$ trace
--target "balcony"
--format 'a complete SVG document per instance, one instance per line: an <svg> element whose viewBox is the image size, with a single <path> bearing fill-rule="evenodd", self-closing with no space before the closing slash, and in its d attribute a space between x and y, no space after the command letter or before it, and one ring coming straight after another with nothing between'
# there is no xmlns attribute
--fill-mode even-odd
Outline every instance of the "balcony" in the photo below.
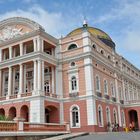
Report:
<svg viewBox="0 0 140 140"><path fill-rule="evenodd" d="M104 96L105 99L109 100L110 98L110 96L106 94Z"/></svg>
<svg viewBox="0 0 140 140"><path fill-rule="evenodd" d="M113 97L111 98L113 102L116 102L116 97Z"/></svg>
<svg viewBox="0 0 140 140"><path fill-rule="evenodd" d="M123 104L124 104L124 100L120 100L120 103Z"/></svg>
<svg viewBox="0 0 140 140"><path fill-rule="evenodd" d="M96 91L96 95L99 97L102 97L102 93L100 91Z"/></svg>
<svg viewBox="0 0 140 140"><path fill-rule="evenodd" d="M46 96L54 98L59 98L59 95L54 94L47 92L45 92L45 96Z"/></svg>
<svg viewBox="0 0 140 140"><path fill-rule="evenodd" d="M72 92L74 93L69 93L69 97L74 98L79 96L79 93L77 92Z"/></svg>

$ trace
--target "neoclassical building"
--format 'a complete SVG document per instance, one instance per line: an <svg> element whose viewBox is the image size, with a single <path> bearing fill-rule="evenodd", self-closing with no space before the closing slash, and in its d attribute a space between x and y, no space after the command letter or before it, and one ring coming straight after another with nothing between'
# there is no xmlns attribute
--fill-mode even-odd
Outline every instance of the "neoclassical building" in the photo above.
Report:
<svg viewBox="0 0 140 140"><path fill-rule="evenodd" d="M135 127L139 129L140 123L140 70L121 56L115 51L115 44L107 33L101 30L90 26L84 21L83 26L74 30L64 37L57 39L49 34L37 23L29 19L20 17L13 17L0 22L0 114L7 116L11 119L18 117L24 118L26 122L41 123L58 123L62 124L67 121L70 125L71 131L86 131L90 132L107 131L107 126L108 122L113 123L118 123L121 128L129 125L132 121L135 122Z"/></svg>

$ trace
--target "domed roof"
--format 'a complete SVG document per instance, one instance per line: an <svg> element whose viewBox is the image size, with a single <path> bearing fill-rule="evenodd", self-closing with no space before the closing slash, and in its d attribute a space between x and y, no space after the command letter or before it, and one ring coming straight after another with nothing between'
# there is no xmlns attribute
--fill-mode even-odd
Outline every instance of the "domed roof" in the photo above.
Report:
<svg viewBox="0 0 140 140"><path fill-rule="evenodd" d="M69 33L67 36L71 36L76 35L82 33L85 29L89 32L94 36L102 41L102 42L111 47L114 49L115 49L115 44L112 40L108 34L101 30L97 28L87 26L83 26L83 27L78 28Z"/></svg>

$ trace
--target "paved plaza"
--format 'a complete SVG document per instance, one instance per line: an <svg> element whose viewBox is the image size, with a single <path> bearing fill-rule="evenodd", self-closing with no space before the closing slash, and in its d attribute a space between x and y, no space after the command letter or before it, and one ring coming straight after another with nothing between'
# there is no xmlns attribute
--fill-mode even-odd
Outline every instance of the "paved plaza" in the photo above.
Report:
<svg viewBox="0 0 140 140"><path fill-rule="evenodd" d="M73 140L140 140L140 132L132 132L130 133L108 133L94 134L89 135L75 138L71 139Z"/></svg>

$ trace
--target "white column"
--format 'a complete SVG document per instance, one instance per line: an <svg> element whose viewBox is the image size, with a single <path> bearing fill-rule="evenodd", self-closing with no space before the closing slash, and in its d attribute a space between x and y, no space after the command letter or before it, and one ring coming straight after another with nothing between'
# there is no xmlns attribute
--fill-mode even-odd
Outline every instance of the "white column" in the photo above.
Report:
<svg viewBox="0 0 140 140"><path fill-rule="evenodd" d="M39 36L37 39L37 50L40 51L41 49L41 41Z"/></svg>
<svg viewBox="0 0 140 140"><path fill-rule="evenodd" d="M33 40L34 52L38 51L37 50L37 39L35 37Z"/></svg>
<svg viewBox="0 0 140 140"><path fill-rule="evenodd" d="M51 67L52 71L52 93L54 93L54 67L53 66Z"/></svg>
<svg viewBox="0 0 140 140"><path fill-rule="evenodd" d="M14 95L15 90L15 71L16 71L13 67L12 72L12 77L13 77L11 82L13 85L12 86L12 90L13 88L12 92Z"/></svg>
<svg viewBox="0 0 140 140"><path fill-rule="evenodd" d="M41 83L42 77L41 64L41 60L38 60L38 90L41 91L42 89L41 85L43 85Z"/></svg>
<svg viewBox="0 0 140 140"><path fill-rule="evenodd" d="M0 68L0 98L2 95L2 78L3 80L2 75L2 70Z"/></svg>
<svg viewBox="0 0 140 140"><path fill-rule="evenodd" d="M42 61L42 91L44 91L44 61Z"/></svg>
<svg viewBox="0 0 140 140"><path fill-rule="evenodd" d="M2 49L0 49L0 63L2 60Z"/></svg>
<svg viewBox="0 0 140 140"><path fill-rule="evenodd" d="M24 80L23 87L23 91L25 94L26 90L26 65L24 63L23 70L24 68L23 73L24 71L23 78L23 82Z"/></svg>
<svg viewBox="0 0 140 140"><path fill-rule="evenodd" d="M34 82L34 93L37 89L37 61L35 59L34 64L34 80L33 78Z"/></svg>
<svg viewBox="0 0 140 140"><path fill-rule="evenodd" d="M19 94L23 93L23 81L24 83L23 78L23 64L20 64L19 77Z"/></svg>
<svg viewBox="0 0 140 140"><path fill-rule="evenodd" d="M20 56L24 55L23 54L23 43L20 43L19 47L20 45Z"/></svg>
<svg viewBox="0 0 140 140"><path fill-rule="evenodd" d="M9 50L9 59L13 58L12 57L12 47L10 45Z"/></svg>
<svg viewBox="0 0 140 140"><path fill-rule="evenodd" d="M41 39L41 51L44 52L44 41L45 40Z"/></svg>
<svg viewBox="0 0 140 140"><path fill-rule="evenodd" d="M8 96L12 95L11 94L12 88L12 67L10 65L9 69L8 82Z"/></svg>

